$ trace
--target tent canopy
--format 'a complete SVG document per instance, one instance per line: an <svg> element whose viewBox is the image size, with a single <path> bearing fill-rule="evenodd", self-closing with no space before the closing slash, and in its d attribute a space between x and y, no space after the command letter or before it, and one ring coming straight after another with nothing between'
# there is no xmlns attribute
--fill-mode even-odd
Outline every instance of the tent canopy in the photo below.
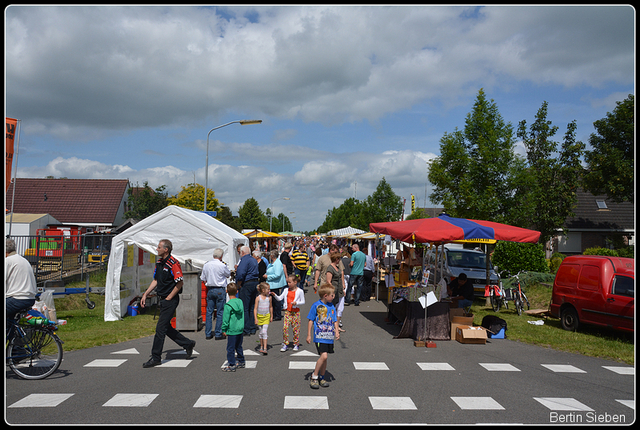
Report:
<svg viewBox="0 0 640 430"><path fill-rule="evenodd" d="M483 239L502 240L516 242L529 242L534 243L538 242L541 232L489 221L473 220L450 217L444 213L437 217L404 221L376 223L370 223L370 232L385 234L408 243L425 243L429 242L446 243L458 240Z"/></svg>
<svg viewBox="0 0 640 430"><path fill-rule="evenodd" d="M345 236L355 234L359 234L366 233L365 231L349 226L344 228L332 230L327 233L327 236Z"/></svg>
<svg viewBox="0 0 640 430"><path fill-rule="evenodd" d="M173 245L172 255L183 264L187 259L191 260L194 268L201 269L206 262L212 259L212 253L215 248L220 248L224 251L223 260L232 267L238 262L236 247L241 244L249 245L248 239L243 235L207 214L175 206L168 206L134 225L112 239L112 245L108 264L105 288L105 321L112 321L120 319L126 312L126 306L122 310L122 305L128 298L120 298L120 276L123 265L123 258L125 246L134 245L152 254L157 255L156 246L161 239L169 239Z"/></svg>
<svg viewBox="0 0 640 430"><path fill-rule="evenodd" d="M281 235L277 233L266 231L258 230L254 230L249 232L243 233L243 235L249 238L276 238L281 237Z"/></svg>

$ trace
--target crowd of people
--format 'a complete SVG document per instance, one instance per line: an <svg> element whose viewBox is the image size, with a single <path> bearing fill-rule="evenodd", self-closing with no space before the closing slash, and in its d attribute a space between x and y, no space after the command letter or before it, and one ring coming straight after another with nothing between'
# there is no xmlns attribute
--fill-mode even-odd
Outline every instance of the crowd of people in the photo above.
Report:
<svg viewBox="0 0 640 430"><path fill-rule="evenodd" d="M243 338L258 333L260 345L258 352L268 355L268 328L270 323L284 319L281 352L299 350L302 325L300 306L305 304L305 289L317 296L307 317L307 343L314 343L320 357L311 378L310 388L326 387L330 384L323 379L326 370L328 355L333 353L333 342L344 331L342 318L344 307L370 299L374 260L356 244L349 246L305 238L284 243L282 253L275 248L266 253L255 243L253 252L247 245L238 246L239 263L231 269L223 260L224 251L219 248L213 250L212 259L204 265L200 277L207 289L206 300L205 339L227 340L227 364L222 371L232 372L244 367ZM189 358L196 344L171 326L170 320L179 302L179 292L183 283L180 263L171 255L172 243L164 238L157 244L158 258L152 282L142 296L141 305L145 306L149 294L156 289L160 311L150 359L142 365L146 368L161 364L160 354L166 335L185 350Z"/></svg>

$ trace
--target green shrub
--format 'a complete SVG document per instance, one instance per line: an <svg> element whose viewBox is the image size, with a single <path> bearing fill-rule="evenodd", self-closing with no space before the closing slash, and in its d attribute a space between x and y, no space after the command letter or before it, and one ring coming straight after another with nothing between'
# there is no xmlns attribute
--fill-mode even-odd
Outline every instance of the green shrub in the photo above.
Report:
<svg viewBox="0 0 640 430"><path fill-rule="evenodd" d="M542 244L521 243L500 241L496 245L492 259L492 263L498 266L498 272L508 272L512 275L520 271L529 271L545 273L549 273L549 265L546 260L544 250Z"/></svg>
<svg viewBox="0 0 640 430"><path fill-rule="evenodd" d="M631 258L635 258L634 253L634 247L633 245L631 246L626 246L617 250L618 254L618 256L622 257Z"/></svg>
<svg viewBox="0 0 640 430"><path fill-rule="evenodd" d="M589 255L608 256L618 257L618 252L615 250L599 247L594 247L590 248L586 248L582 255Z"/></svg>
<svg viewBox="0 0 640 430"><path fill-rule="evenodd" d="M550 261L549 262L550 272L555 274L557 271L560 265L566 256L565 255L558 252L554 252L551 257Z"/></svg>

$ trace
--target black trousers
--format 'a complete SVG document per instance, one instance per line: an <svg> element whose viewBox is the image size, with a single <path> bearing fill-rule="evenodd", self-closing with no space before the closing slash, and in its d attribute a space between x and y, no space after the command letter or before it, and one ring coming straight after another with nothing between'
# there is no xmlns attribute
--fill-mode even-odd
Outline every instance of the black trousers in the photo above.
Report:
<svg viewBox="0 0 640 430"><path fill-rule="evenodd" d="M171 321L179 303L179 295L176 295L172 300L160 299L158 305L159 311L160 311L152 348L152 358L156 360L161 360L161 356L166 335L167 336L182 348L187 348L192 345L192 341L183 335L177 330L171 326Z"/></svg>

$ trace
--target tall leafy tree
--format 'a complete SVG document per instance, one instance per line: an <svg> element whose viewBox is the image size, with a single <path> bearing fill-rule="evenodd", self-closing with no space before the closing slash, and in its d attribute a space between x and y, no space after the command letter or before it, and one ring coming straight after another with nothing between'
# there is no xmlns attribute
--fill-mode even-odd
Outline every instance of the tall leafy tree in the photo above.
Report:
<svg viewBox="0 0 640 430"><path fill-rule="evenodd" d="M524 167L524 160L514 154L514 132L510 123L505 123L494 101L486 98L484 91L480 89L472 110L467 116L464 129L445 134L440 142L441 155L430 161L428 179L435 186L430 197L433 202L442 204L449 215L464 218L483 219L506 223L510 216L516 184L516 173Z"/></svg>
<svg viewBox="0 0 640 430"><path fill-rule="evenodd" d="M242 229L238 218L233 216L231 211L229 207L225 206L220 206L216 218L228 226L241 233Z"/></svg>
<svg viewBox="0 0 640 430"><path fill-rule="evenodd" d="M515 196L518 202L511 214L511 219L517 224L531 227L541 232L540 242L544 243L556 234L557 230L562 227L567 218L573 214L573 209L578 200L576 192L582 171L580 160L585 146L575 140L576 125L575 121L568 125L563 143L558 154L558 144L552 139L559 129L547 120L548 104L545 100L537 113L534 121L528 129L525 119L519 123L517 135L522 140L527 152L527 168L516 174L517 187Z"/></svg>
<svg viewBox="0 0 640 430"><path fill-rule="evenodd" d="M593 122L596 132L590 135L589 142L592 148L584 153L587 166L587 171L584 177L584 188L595 195L605 194L612 200L618 202L633 201L634 193L634 133L635 129L634 118L634 95L630 94L624 101L618 102L616 108L604 118Z"/></svg>
<svg viewBox="0 0 640 430"><path fill-rule="evenodd" d="M401 197L394 193L393 189L383 176L376 189L371 195L366 198L364 211L366 227L362 229L368 231L369 223L378 222L398 221L402 216L402 201Z"/></svg>
<svg viewBox="0 0 640 430"><path fill-rule="evenodd" d="M182 186L180 192L174 196L173 196L168 199L170 204L198 211L202 211L204 208L204 186L192 183L186 186ZM215 194L212 189L208 189L207 194L207 211L219 211L219 201L215 198Z"/></svg>
<svg viewBox="0 0 640 430"><path fill-rule="evenodd" d="M239 215L239 222L242 229L257 229L268 230L269 223L267 218L260 208L256 199L252 197L245 201L243 205L239 207L238 211Z"/></svg>
<svg viewBox="0 0 640 430"><path fill-rule="evenodd" d="M157 187L155 190L148 186L148 181L144 181L143 187L130 187L128 190L128 206L129 210L124 213L126 218L132 218L137 220L141 220L159 211L168 205L167 193L165 192L166 186L164 185Z"/></svg>
<svg viewBox="0 0 640 430"><path fill-rule="evenodd" d="M325 233L332 230L350 226L368 231L368 224L365 219L363 214L364 208L364 204L355 198L347 198L338 208L334 207L328 211L327 215L324 222L317 230L318 232Z"/></svg>

